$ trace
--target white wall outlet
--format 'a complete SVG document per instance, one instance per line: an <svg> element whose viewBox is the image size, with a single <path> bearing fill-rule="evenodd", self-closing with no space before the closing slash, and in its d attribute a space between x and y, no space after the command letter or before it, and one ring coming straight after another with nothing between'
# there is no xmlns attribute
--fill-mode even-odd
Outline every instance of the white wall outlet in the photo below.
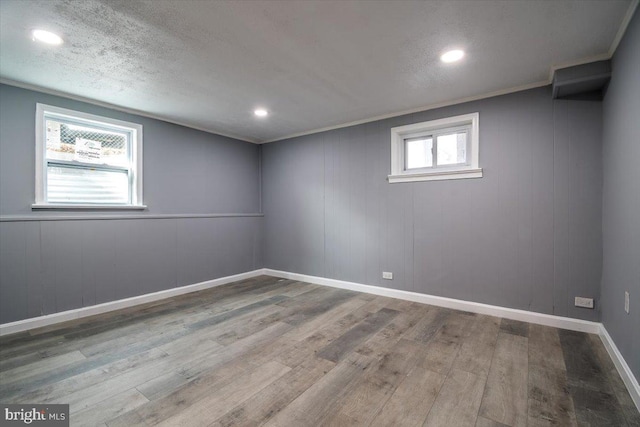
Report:
<svg viewBox="0 0 640 427"><path fill-rule="evenodd" d="M627 314L629 314L629 313L630 295L628 291L625 291L625 300L624 309Z"/></svg>
<svg viewBox="0 0 640 427"><path fill-rule="evenodd" d="M393 273L391 272L383 272L382 274L382 278L388 280L393 280Z"/></svg>
<svg viewBox="0 0 640 427"><path fill-rule="evenodd" d="M575 297L575 306L578 307L588 308L593 309L594 307L594 302L593 298L577 297Z"/></svg>

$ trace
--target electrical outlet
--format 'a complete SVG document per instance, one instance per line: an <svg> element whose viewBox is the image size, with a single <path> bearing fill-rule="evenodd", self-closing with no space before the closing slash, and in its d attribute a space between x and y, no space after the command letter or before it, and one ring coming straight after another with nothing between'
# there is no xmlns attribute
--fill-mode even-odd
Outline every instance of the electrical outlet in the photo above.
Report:
<svg viewBox="0 0 640 427"><path fill-rule="evenodd" d="M593 298L577 297L575 297L575 306L578 307L588 308L593 309L594 307L594 302Z"/></svg>
<svg viewBox="0 0 640 427"><path fill-rule="evenodd" d="M625 291L625 300L624 309L627 314L629 314L630 308L629 309L630 299L630 295L628 291Z"/></svg>
<svg viewBox="0 0 640 427"><path fill-rule="evenodd" d="M393 273L391 272L383 272L382 274L382 278L388 280L393 280Z"/></svg>

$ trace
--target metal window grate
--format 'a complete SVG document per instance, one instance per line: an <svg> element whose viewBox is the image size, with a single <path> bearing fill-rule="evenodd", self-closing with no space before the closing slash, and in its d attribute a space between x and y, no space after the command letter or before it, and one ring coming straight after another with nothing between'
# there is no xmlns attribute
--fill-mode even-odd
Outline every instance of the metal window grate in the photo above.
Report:
<svg viewBox="0 0 640 427"><path fill-rule="evenodd" d="M117 166L123 166L128 163L129 153L129 134L120 132L67 123L56 119L46 119L46 136L47 158L53 160L77 161L82 162L107 164Z"/></svg>
<svg viewBox="0 0 640 427"><path fill-rule="evenodd" d="M38 103L36 107L36 163L39 169L36 170L36 205L71 205L120 206L142 206L142 125Z"/></svg>
<svg viewBox="0 0 640 427"><path fill-rule="evenodd" d="M97 125L70 122L57 118L47 118L46 123L47 170L46 191L48 203L57 203L128 204L131 198L129 176L129 149L130 134L116 129L104 129Z"/></svg>
<svg viewBox="0 0 640 427"><path fill-rule="evenodd" d="M101 143L103 149L121 150L126 149L126 139L125 135L89 129L83 129L74 126L73 128L69 125L64 123L60 123L60 143L75 144L77 138L92 140Z"/></svg>

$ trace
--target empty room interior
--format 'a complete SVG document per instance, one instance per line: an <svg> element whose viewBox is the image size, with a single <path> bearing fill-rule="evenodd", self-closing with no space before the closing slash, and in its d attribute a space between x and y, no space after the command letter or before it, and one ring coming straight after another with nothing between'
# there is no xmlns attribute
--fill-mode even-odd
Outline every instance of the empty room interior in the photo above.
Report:
<svg viewBox="0 0 640 427"><path fill-rule="evenodd" d="M320 1L86 0L0 0L0 425L143 426L640 426L640 13L637 0Z"/></svg>

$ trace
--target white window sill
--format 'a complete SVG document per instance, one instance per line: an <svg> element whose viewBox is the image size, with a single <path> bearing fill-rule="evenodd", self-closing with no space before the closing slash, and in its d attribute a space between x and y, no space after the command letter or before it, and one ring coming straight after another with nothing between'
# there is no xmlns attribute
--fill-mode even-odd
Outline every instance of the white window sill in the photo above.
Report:
<svg viewBox="0 0 640 427"><path fill-rule="evenodd" d="M483 174L483 168L478 168L476 169L452 170L416 173L407 173L396 175L388 175L388 183L396 183L422 181L443 180L463 179L478 178L482 178Z"/></svg>
<svg viewBox="0 0 640 427"><path fill-rule="evenodd" d="M147 209L147 205L104 205L82 204L47 204L37 203L31 205L32 210L143 210Z"/></svg>

